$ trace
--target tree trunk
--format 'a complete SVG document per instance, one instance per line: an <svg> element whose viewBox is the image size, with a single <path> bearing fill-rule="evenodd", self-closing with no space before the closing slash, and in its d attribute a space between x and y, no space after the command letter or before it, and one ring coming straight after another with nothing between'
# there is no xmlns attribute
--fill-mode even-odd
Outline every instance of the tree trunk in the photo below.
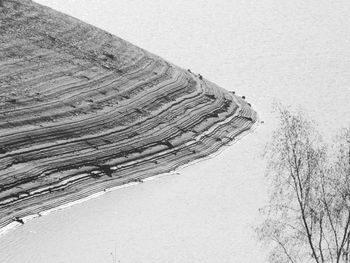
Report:
<svg viewBox="0 0 350 263"><path fill-rule="evenodd" d="M0 0L0 7L4 7L3 0Z"/></svg>

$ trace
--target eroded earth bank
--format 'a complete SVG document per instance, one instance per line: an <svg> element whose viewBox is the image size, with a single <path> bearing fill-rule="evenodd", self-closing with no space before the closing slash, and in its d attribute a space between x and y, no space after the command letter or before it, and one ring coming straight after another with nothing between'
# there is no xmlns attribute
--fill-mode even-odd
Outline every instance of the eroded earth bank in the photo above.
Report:
<svg viewBox="0 0 350 263"><path fill-rule="evenodd" d="M3 230L7 227L22 223L25 217L40 214L47 210L82 199L110 188L132 182L140 182L145 178L170 171L193 160L208 156L232 141L239 135L250 129L257 120L257 114L245 100L188 70L184 70L148 52L102 30L28 0L6 0L0 11L0 226Z"/></svg>

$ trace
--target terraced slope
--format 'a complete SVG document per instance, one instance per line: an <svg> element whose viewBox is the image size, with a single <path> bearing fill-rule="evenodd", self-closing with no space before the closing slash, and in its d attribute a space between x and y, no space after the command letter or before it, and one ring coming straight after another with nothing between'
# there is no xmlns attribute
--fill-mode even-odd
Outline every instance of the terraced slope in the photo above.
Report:
<svg viewBox="0 0 350 263"><path fill-rule="evenodd" d="M244 100L193 73L186 71L115 36L80 21L27 0L5 0L5 8L0 8L0 228L13 224L23 223L22 218L74 201L122 184L140 181L144 178L169 171L196 159L210 155L252 126L257 119L256 114Z"/></svg>

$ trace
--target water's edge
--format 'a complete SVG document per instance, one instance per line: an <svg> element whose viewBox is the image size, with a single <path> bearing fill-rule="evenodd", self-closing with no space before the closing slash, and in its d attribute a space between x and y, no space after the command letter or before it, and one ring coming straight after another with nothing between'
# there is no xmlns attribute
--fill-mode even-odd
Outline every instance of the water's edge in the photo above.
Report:
<svg viewBox="0 0 350 263"><path fill-rule="evenodd" d="M54 212L80 204L87 201L101 196L106 193L120 189L130 187L148 181L176 174L178 174L180 170L206 160L211 159L220 155L224 151L249 134L253 133L259 127L260 123L260 119L258 113L255 114L255 119L253 119L253 123L249 129L244 130L235 136L234 139L223 145L216 151L206 156L201 158L195 159L185 164L181 165L177 167L173 170L165 173L158 174L145 178L138 182L130 182L109 188L105 188L103 191L97 192L91 195L81 199L66 203L62 205L34 214L23 217L21 219L25 223L33 219L50 214L50 213ZM0 229L0 236L3 236L11 230L23 225L17 221L13 221L12 223L6 225Z"/></svg>

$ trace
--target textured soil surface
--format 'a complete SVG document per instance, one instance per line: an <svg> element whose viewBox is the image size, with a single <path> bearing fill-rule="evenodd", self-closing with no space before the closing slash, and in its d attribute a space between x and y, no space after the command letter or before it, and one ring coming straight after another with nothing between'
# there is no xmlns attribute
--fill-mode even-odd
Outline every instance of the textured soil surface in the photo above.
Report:
<svg viewBox="0 0 350 263"><path fill-rule="evenodd" d="M6 0L4 9L0 7L0 228L15 224L23 223L23 218L82 199L109 188L132 182L140 182L145 178L170 171L193 160L210 155L245 131L249 130L257 120L257 115L246 101L206 80L202 76L180 68L148 52L102 30L28 0Z"/></svg>

